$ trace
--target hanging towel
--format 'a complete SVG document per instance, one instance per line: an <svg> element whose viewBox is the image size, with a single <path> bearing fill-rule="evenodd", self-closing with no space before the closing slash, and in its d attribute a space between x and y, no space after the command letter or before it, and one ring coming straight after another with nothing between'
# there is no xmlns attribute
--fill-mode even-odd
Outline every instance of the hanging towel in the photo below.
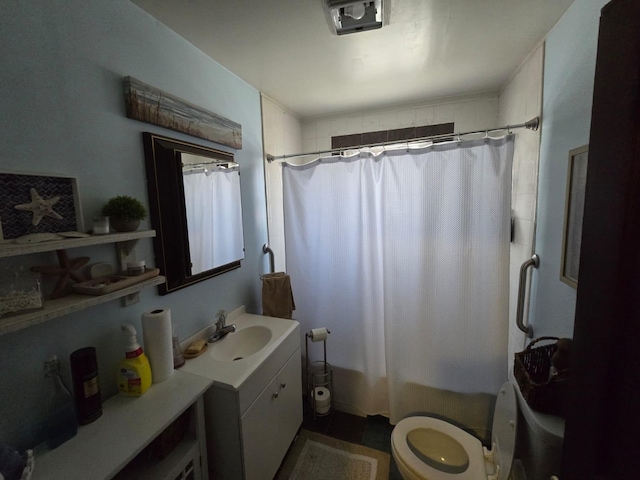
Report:
<svg viewBox="0 0 640 480"><path fill-rule="evenodd" d="M263 284L262 289L262 293L263 315L288 319L291 319L295 305L291 288L290 275L281 272L262 275Z"/></svg>

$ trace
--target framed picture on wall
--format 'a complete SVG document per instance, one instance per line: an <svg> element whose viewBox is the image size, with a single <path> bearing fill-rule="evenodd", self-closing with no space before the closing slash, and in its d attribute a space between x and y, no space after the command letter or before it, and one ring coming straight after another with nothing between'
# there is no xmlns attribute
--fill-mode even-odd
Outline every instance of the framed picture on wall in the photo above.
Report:
<svg viewBox="0 0 640 480"><path fill-rule="evenodd" d="M74 231L83 231L83 221L78 192L77 178L54 175L44 175L28 173L16 173L0 172L0 241L9 241L25 235L37 233L54 233Z"/></svg>
<svg viewBox="0 0 640 480"><path fill-rule="evenodd" d="M588 145L584 145L569 152L563 235L561 267L560 280L577 289L578 282L580 257L583 218L588 160Z"/></svg>

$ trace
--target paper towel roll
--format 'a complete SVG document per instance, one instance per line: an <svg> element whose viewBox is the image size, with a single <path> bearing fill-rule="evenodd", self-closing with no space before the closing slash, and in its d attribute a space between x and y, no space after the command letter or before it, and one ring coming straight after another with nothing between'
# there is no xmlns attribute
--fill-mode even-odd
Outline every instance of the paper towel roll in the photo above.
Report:
<svg viewBox="0 0 640 480"><path fill-rule="evenodd" d="M322 341L326 340L328 333L328 331L325 327L321 328L311 329L310 337L311 337L312 342L315 342Z"/></svg>
<svg viewBox="0 0 640 480"><path fill-rule="evenodd" d="M331 393L327 388L323 387L316 387L313 392L314 401L315 407L315 413L320 414L326 413L330 410L331 406Z"/></svg>
<svg viewBox="0 0 640 480"><path fill-rule="evenodd" d="M142 314L142 322L144 345L144 351L149 360L151 368L153 383L160 383L172 376L174 372L171 315L169 309L158 309Z"/></svg>

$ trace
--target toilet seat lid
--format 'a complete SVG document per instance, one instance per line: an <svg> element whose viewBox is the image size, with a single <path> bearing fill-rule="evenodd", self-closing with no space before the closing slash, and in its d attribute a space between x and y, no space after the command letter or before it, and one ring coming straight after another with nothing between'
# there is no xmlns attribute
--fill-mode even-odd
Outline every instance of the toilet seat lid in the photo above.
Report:
<svg viewBox="0 0 640 480"><path fill-rule="evenodd" d="M404 467L413 472L416 477L443 480L475 480L486 477L482 444L477 438L449 423L432 417L416 416L405 418L396 425L392 434L392 445L397 457L397 461L402 463ZM440 438L448 437L447 441L459 444L468 457L468 465L464 471L454 465L452 469L444 466L444 470L426 463L414 446L412 447L409 440L411 432L436 432L435 434L427 433L435 438L441 436Z"/></svg>
<svg viewBox="0 0 640 480"><path fill-rule="evenodd" d="M459 442L452 437L440 431L429 428L417 428L408 432L407 439L407 443L414 454L424 462L433 467L448 473L461 473L468 469L469 463L469 457L466 451Z"/></svg>

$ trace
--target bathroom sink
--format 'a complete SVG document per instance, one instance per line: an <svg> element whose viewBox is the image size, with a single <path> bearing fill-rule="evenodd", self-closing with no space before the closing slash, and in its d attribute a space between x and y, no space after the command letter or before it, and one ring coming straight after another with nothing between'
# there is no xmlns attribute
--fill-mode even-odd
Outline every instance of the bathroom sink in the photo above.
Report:
<svg viewBox="0 0 640 480"><path fill-rule="evenodd" d="M227 334L226 336L214 343L209 345L210 356L215 360L222 361L237 361L248 357L260 351L270 342L272 335L272 331L268 327L260 325L254 325L240 329L235 332Z"/></svg>
<svg viewBox="0 0 640 480"><path fill-rule="evenodd" d="M228 334L213 343L209 343L207 351L196 358L188 360L180 370L206 377L214 381L216 385L238 391L250 377L270 380L277 371L272 372L272 368L279 368L300 345L299 322L292 320L246 313L243 306L227 315L227 325L236 325L236 331ZM197 339L207 339L215 332L216 326L212 323L185 341L183 349L191 342ZM259 394L266 385L258 382L260 388L255 394ZM268 378L260 374L264 371L274 374Z"/></svg>

